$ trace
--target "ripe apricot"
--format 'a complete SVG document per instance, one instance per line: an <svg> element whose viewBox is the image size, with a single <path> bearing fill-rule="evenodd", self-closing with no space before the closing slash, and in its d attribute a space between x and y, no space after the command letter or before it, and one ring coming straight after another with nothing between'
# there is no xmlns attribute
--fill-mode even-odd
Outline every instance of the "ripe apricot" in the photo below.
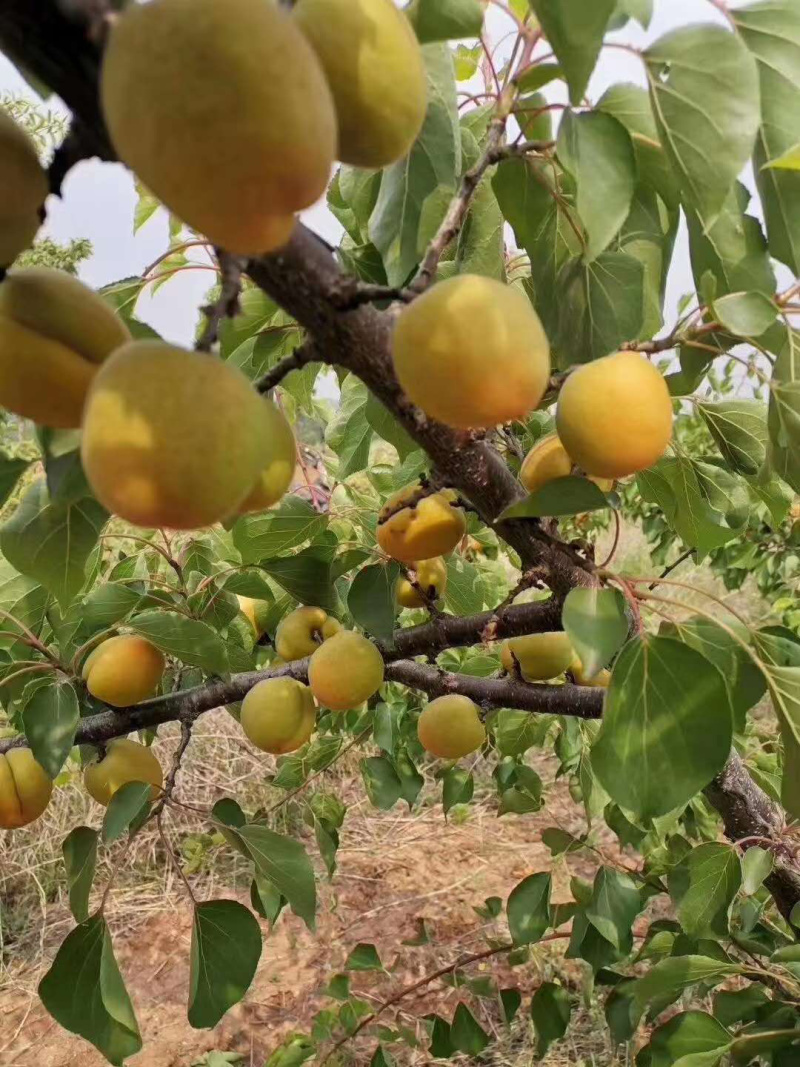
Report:
<svg viewBox="0 0 800 1067"><path fill-rule="evenodd" d="M463 511L454 506L458 496L453 490L447 489L420 497L420 484L413 483L389 497L378 516L377 537L378 545L391 557L406 563L413 563L446 554L456 546L467 530Z"/></svg>
<svg viewBox="0 0 800 1067"><path fill-rule="evenodd" d="M265 510L279 501L285 494L291 485L296 465L296 443L290 424L277 406L271 400L264 398L264 415L269 443L269 457L267 463L250 492L238 509L239 514Z"/></svg>
<svg viewBox="0 0 800 1067"><path fill-rule="evenodd" d="M257 683L247 694L242 702L240 721L246 735L254 745L263 751L278 755L294 751L307 741L313 732L316 719L316 710L311 690L306 686L291 678L272 678Z"/></svg>
<svg viewBox="0 0 800 1067"><path fill-rule="evenodd" d="M14 748L0 756L0 828L5 829L19 828L35 821L48 805L53 787L51 779L35 759L29 748Z"/></svg>
<svg viewBox="0 0 800 1067"><path fill-rule="evenodd" d="M524 459L520 472L520 480L529 493L534 493L548 483L556 479L569 476L572 472L573 462L563 446L557 434L553 433L543 438L534 445ZM613 487L613 479L590 478L604 492L610 492Z"/></svg>
<svg viewBox="0 0 800 1067"><path fill-rule="evenodd" d="M380 168L405 157L419 133L426 113L427 85L421 50L407 17L389 0L298 0L292 13L314 49L326 74L335 104L339 128L338 159L359 167Z"/></svg>
<svg viewBox="0 0 800 1067"><path fill-rule="evenodd" d="M559 436L568 453L579 467L589 475L608 478L621 478L650 467L664 454L672 435L673 408L668 388L660 372L642 356L632 351L623 351L581 366L570 374L561 390L557 406L556 423Z"/></svg>
<svg viewBox="0 0 800 1067"><path fill-rule="evenodd" d="M294 224L293 213L314 203L325 191L335 154L337 132L333 100L319 60L296 23L279 4L255 0L154 0L146 5L130 4L115 22L104 56L101 83L102 104L110 136L119 156L169 209L212 241L239 255L268 252L286 244Z"/></svg>
<svg viewBox="0 0 800 1067"><path fill-rule="evenodd" d="M151 798L155 800L163 786L163 774L160 764L151 749L135 741L125 738L116 738L107 743L104 757L87 765L84 770L84 784L91 797L103 806L107 806L117 790L130 782L142 782L151 784Z"/></svg>
<svg viewBox="0 0 800 1067"><path fill-rule="evenodd" d="M42 209L48 193L47 175L40 165L35 143L4 109L0 108L0 187L2 194L0 201L0 267L8 268L21 252L30 247L42 222Z"/></svg>
<svg viewBox="0 0 800 1067"><path fill-rule="evenodd" d="M403 309L397 319L392 340L394 367L403 390L426 414L450 426L463 429L488 427L523 417L541 402L550 377L550 346L543 327L528 298L520 289L483 276L462 274L438 283Z"/></svg>
<svg viewBox="0 0 800 1067"><path fill-rule="evenodd" d="M312 655L322 643L341 631L342 625L320 607L304 606L294 610L284 617L277 626L275 638L275 648L278 655L284 662L291 662Z"/></svg>
<svg viewBox="0 0 800 1067"><path fill-rule="evenodd" d="M447 569L445 561L440 556L429 560L422 560L417 562L414 569L416 582L428 596L428 600L424 599L417 590L405 576L397 580L396 595L399 604L407 608L422 607L429 603L430 598L435 600L443 596L447 581Z"/></svg>
<svg viewBox="0 0 800 1067"><path fill-rule="evenodd" d="M369 640L356 632L343 630L326 641L313 653L309 665L309 685L314 696L320 704L334 711L347 710L357 707L376 693L383 682L384 674L383 658L378 650Z"/></svg>
<svg viewBox="0 0 800 1067"><path fill-rule="evenodd" d="M240 611L245 615L251 624L257 638L261 637L265 631L263 623L263 617L264 609L268 606L266 602L256 599L244 596L237 595L237 599Z"/></svg>
<svg viewBox="0 0 800 1067"><path fill-rule="evenodd" d="M252 487L270 456L269 429L262 399L238 369L204 353L191 352L153 340L125 344L100 369L92 384L84 411L82 445L83 466L97 498L110 511L138 526L189 529L208 526L234 513Z"/></svg>
<svg viewBox="0 0 800 1067"><path fill-rule="evenodd" d="M559 631L554 631L512 638L504 642L501 649L501 661L507 672L515 673L515 659L523 676L527 681L543 681L556 677L568 669L574 658L574 651L566 633Z"/></svg>
<svg viewBox="0 0 800 1067"><path fill-rule="evenodd" d="M440 758L457 759L477 750L485 741L486 733L476 704L466 696L452 694L440 697L426 705L418 719L418 739L427 752Z"/></svg>
<svg viewBox="0 0 800 1067"><path fill-rule="evenodd" d="M590 676L585 673L580 659L576 656L570 666L569 670L576 684L589 687L593 687L608 688L611 678L611 672L607 669L603 668L594 675Z"/></svg>
<svg viewBox="0 0 800 1067"><path fill-rule="evenodd" d="M87 392L100 364L117 348L131 338L127 328L103 299L75 278L63 272L47 268L35 267L9 272L0 286L0 403L9 410L54 428L75 428L79 426Z"/></svg>
<svg viewBox="0 0 800 1067"><path fill-rule="evenodd" d="M90 693L99 700L113 707L128 707L155 695L164 672L165 660L164 654L145 638L135 635L119 635L104 641L91 652L83 665L82 676Z"/></svg>

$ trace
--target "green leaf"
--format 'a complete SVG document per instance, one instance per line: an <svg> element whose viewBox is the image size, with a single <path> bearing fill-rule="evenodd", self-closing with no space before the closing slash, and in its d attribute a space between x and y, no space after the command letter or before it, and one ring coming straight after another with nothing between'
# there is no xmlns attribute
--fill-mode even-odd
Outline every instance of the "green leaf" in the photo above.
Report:
<svg viewBox="0 0 800 1067"><path fill-rule="evenodd" d="M306 605L318 606L335 613L341 609L331 578L332 555L326 546L316 545L289 557L272 558L263 560L260 565L290 596Z"/></svg>
<svg viewBox="0 0 800 1067"><path fill-rule="evenodd" d="M618 590L597 588L585 589L575 588L567 595L562 611L562 624L580 660L584 675L592 677L609 664L627 638L629 629L624 597Z"/></svg>
<svg viewBox="0 0 800 1067"><path fill-rule="evenodd" d="M261 932L258 922L247 908L234 900L212 900L195 905L191 952L190 990L188 1010L188 1021L194 1029L213 1028L230 1008L242 999L251 983L260 958L262 946Z"/></svg>
<svg viewBox="0 0 800 1067"><path fill-rule="evenodd" d="M15 512L0 529L0 551L19 572L34 579L54 595L61 604L67 605L86 581L86 562L109 515L92 497L72 503L59 505L51 502L44 478L37 480L26 492Z"/></svg>
<svg viewBox="0 0 800 1067"><path fill-rule="evenodd" d="M677 1015L653 1031L650 1041L640 1055L647 1058L648 1067L716 1067L731 1048L733 1043L733 1036L713 1016L701 1011L688 1011Z"/></svg>
<svg viewBox="0 0 800 1067"><path fill-rule="evenodd" d="M447 570L447 582L444 599L447 610L456 615L467 615L476 613L482 610L485 604L486 591L480 570L473 564L465 560L456 553L453 553L446 558Z"/></svg>
<svg viewBox="0 0 800 1067"><path fill-rule="evenodd" d="M521 1005L522 999L520 991L515 988L507 988L499 991L503 1016L506 1024L510 1025L517 1013Z"/></svg>
<svg viewBox="0 0 800 1067"><path fill-rule="evenodd" d="M775 159L764 164L762 169L771 168L794 171L800 171L800 144L797 144Z"/></svg>
<svg viewBox="0 0 800 1067"><path fill-rule="evenodd" d="M421 44L457 39L478 37L482 31L484 10L480 0L414 0L406 12Z"/></svg>
<svg viewBox="0 0 800 1067"><path fill-rule="evenodd" d="M159 649L187 665L199 667L209 673L224 674L230 671L225 641L206 623L174 612L155 609L137 615L130 620L130 627L149 640Z"/></svg>
<svg viewBox="0 0 800 1067"><path fill-rule="evenodd" d="M344 1001L348 999L350 995L350 979L348 975L341 973L337 973L331 978L324 992L326 996L339 1000Z"/></svg>
<svg viewBox="0 0 800 1067"><path fill-rule="evenodd" d="M668 958L656 963L647 973L632 984L631 989L636 1003L643 1009L654 1000L665 1006L675 1000L683 991L700 982L710 985L717 984L730 976L742 973L742 967L699 955L688 955Z"/></svg>
<svg viewBox="0 0 800 1067"><path fill-rule="evenodd" d="M259 824L250 824L235 831L244 843L254 862L257 872L273 884L287 900L293 912L305 921L311 930L315 929L316 893L313 868L303 845L294 839L278 834Z"/></svg>
<svg viewBox="0 0 800 1067"><path fill-rule="evenodd" d="M764 881L772 872L774 865L774 858L771 852L756 846L750 846L742 858L741 864L742 870L742 889L748 895L753 895L759 890Z"/></svg>
<svg viewBox="0 0 800 1067"><path fill-rule="evenodd" d="M380 640L390 641L394 631L397 609L395 590L396 584L402 572L399 565L393 562L388 564L379 563L366 567L359 571L349 588L348 597L348 609L357 625Z"/></svg>
<svg viewBox="0 0 800 1067"><path fill-rule="evenodd" d="M602 866L595 877L592 899L586 907L585 917L604 939L614 946L617 951L624 955L631 952L633 944L632 928L634 920L642 909L643 903L638 888L625 873Z"/></svg>
<svg viewBox="0 0 800 1067"><path fill-rule="evenodd" d="M140 825L149 810L151 797L151 784L131 780L119 788L113 795L103 818L102 839L106 845L117 839L127 830L133 826Z"/></svg>
<svg viewBox="0 0 800 1067"><path fill-rule="evenodd" d="M539 873L529 876L515 886L509 895L506 908L511 938L515 945L533 944L540 940L550 925L550 909L551 877L550 873Z"/></svg>
<svg viewBox="0 0 800 1067"><path fill-rule="evenodd" d="M729 909L741 885L741 864L737 851L731 846L710 842L694 848L681 863L669 872L668 885L670 896L676 908L678 918L685 933L694 938L724 939L729 936Z"/></svg>
<svg viewBox="0 0 800 1067"><path fill-rule="evenodd" d="M759 90L756 64L739 37L719 26L701 25L680 28L657 40L645 53L652 103L662 142L677 174L685 200L699 215L706 229L715 222L735 181L747 162L754 146L759 124Z"/></svg>
<svg viewBox="0 0 800 1067"><path fill-rule="evenodd" d="M616 662L606 701L602 728L592 750L592 766L600 782L614 801L643 819L665 814L688 801L722 769L728 757L733 739L730 701L720 672L699 653L672 638L643 636L630 641Z"/></svg>
<svg viewBox="0 0 800 1067"><path fill-rule="evenodd" d="M362 942L356 945L349 954L344 965L346 971L368 971L375 970L382 971L384 968L374 944Z"/></svg>
<svg viewBox="0 0 800 1067"><path fill-rule="evenodd" d="M369 1067L395 1067L395 1061L391 1054L379 1044L376 1048L374 1053L370 1061Z"/></svg>
<svg viewBox="0 0 800 1067"><path fill-rule="evenodd" d="M51 779L55 779L65 762L73 745L80 714L77 695L73 686L68 680L49 682L37 689L25 706L23 714L23 726L31 749L35 758Z"/></svg>
<svg viewBox="0 0 800 1067"><path fill-rule="evenodd" d="M560 66L554 63L539 63L528 68L517 80L518 91L523 94L537 91L555 80L563 79L563 72Z"/></svg>
<svg viewBox="0 0 800 1067"><path fill-rule="evenodd" d="M581 104L592 73L595 67L603 41L604 35L615 6L615 0L534 0L530 0L531 6L562 68L570 90L570 101L574 107Z"/></svg>
<svg viewBox="0 0 800 1067"><path fill-rule="evenodd" d="M498 522L514 518L524 518L568 516L604 509L611 506L606 496L595 483L586 478L574 476L568 476L552 480L522 501L508 507L499 517Z"/></svg>
<svg viewBox="0 0 800 1067"><path fill-rule="evenodd" d="M18 573L6 559L0 558L0 629L14 633L22 633L8 614L38 635L42 627L49 598L45 589L35 581ZM5 648L15 643L14 637L5 637L0 640L0 647Z"/></svg>
<svg viewBox="0 0 800 1067"><path fill-rule="evenodd" d="M543 982L531 999L530 1016L536 1031L537 1042L536 1053L539 1058L543 1058L552 1044L563 1037L569 1025L571 1011L568 993L563 987L552 982Z"/></svg>
<svg viewBox="0 0 800 1067"><path fill-rule="evenodd" d="M377 398L370 391L367 398L365 410L366 419L373 432L394 446L402 463L411 454L419 448L417 444Z"/></svg>
<svg viewBox="0 0 800 1067"><path fill-rule="evenodd" d="M724 296L714 301L713 312L718 321L731 333L739 337L757 337L764 333L775 321L778 311L771 300L760 292L738 292Z"/></svg>
<svg viewBox="0 0 800 1067"><path fill-rule="evenodd" d="M401 783L401 796L411 808L416 801L424 785L425 780L418 770L405 748L402 748L395 757L395 768Z"/></svg>
<svg viewBox="0 0 800 1067"><path fill-rule="evenodd" d="M263 918L272 925L276 922L282 910L288 902L273 883L257 872L251 884L250 898L253 909Z"/></svg>
<svg viewBox="0 0 800 1067"><path fill-rule="evenodd" d="M661 329L664 321L663 308L667 280L680 218L677 209L670 211L652 187L640 181L636 188L630 212L612 247L631 256L641 263L644 270L644 319L640 334L644 339L653 336Z"/></svg>
<svg viewBox="0 0 800 1067"><path fill-rule="evenodd" d="M340 403L336 413L327 426L325 436L326 442L339 458L339 464L337 474L339 480L344 481L353 474L364 470L368 464L372 430L367 420L366 411L369 395L367 387L350 373L342 384Z"/></svg>
<svg viewBox="0 0 800 1067"><path fill-rule="evenodd" d="M764 464L768 437L766 405L762 401L744 399L715 402L703 402L698 404L697 409L708 427L723 457L735 471L747 475L757 474Z"/></svg>
<svg viewBox="0 0 800 1067"><path fill-rule="evenodd" d="M369 757L361 761L361 769L365 787L369 798L373 806L381 810L390 810L402 795L402 783L392 763L384 757Z"/></svg>
<svg viewBox="0 0 800 1067"><path fill-rule="evenodd" d="M60 947L50 968L40 983L38 991L44 1007L63 1028L82 1037L94 1045L111 1064L121 1067L126 1059L140 1051L142 1044L134 1012L114 956L110 935L102 915L96 914L72 930Z"/></svg>
<svg viewBox="0 0 800 1067"><path fill-rule="evenodd" d="M787 331L786 342L775 363L771 385L768 415L768 426L770 439L768 459L772 467L796 492L800 492L800 337L793 331Z"/></svg>
<svg viewBox="0 0 800 1067"><path fill-rule="evenodd" d="M679 196L675 175L661 143L648 92L639 86L627 83L612 85L597 102L597 110L610 114L626 127L632 139L640 182L656 191L668 208L673 210L678 206Z"/></svg>
<svg viewBox="0 0 800 1067"><path fill-rule="evenodd" d="M21 476L30 466L31 460L9 457L0 451L0 508L7 501Z"/></svg>
<svg viewBox="0 0 800 1067"><path fill-rule="evenodd" d="M557 149L560 162L573 177L577 187L576 207L587 234L586 262L592 261L607 248L624 223L630 210L636 182L636 162L631 138L625 126L610 114L599 111L579 113L566 111L559 128Z"/></svg>
<svg viewBox="0 0 800 1067"><path fill-rule="evenodd" d="M117 582L104 582L96 587L80 601L81 630L87 631L110 627L130 614L142 601L144 593L144 583L138 588L128 584L124 585Z"/></svg>
<svg viewBox="0 0 800 1067"><path fill-rule="evenodd" d="M503 755L515 756L524 754L529 748L542 744L551 725L552 720L545 716L535 716L526 711L502 708L492 722L493 732L498 751Z"/></svg>
<svg viewBox="0 0 800 1067"><path fill-rule="evenodd" d="M490 1038L477 1021L464 1003L459 1003L455 1011L450 1029L450 1038L455 1049L467 1055L476 1056L482 1052L489 1043Z"/></svg>
<svg viewBox="0 0 800 1067"><path fill-rule="evenodd" d="M453 766L442 776L443 790L443 809L445 816L457 804L468 804L474 793L474 779L472 773L458 766Z"/></svg>
<svg viewBox="0 0 800 1067"><path fill-rule="evenodd" d="M505 221L490 182L482 180L473 196L468 214L458 240L455 262L457 272L476 274L502 281L506 281L506 266L504 229Z"/></svg>
<svg viewBox="0 0 800 1067"><path fill-rule="evenodd" d="M629 17L639 22L643 29L648 29L653 16L654 0L617 0L616 13Z"/></svg>
<svg viewBox="0 0 800 1067"><path fill-rule="evenodd" d="M327 528L327 517L316 512L310 504L296 496L286 496L277 508L264 512L244 516L238 519L231 529L232 542L241 555L243 563L258 563L265 558L289 554L308 541L314 542Z"/></svg>
<svg viewBox="0 0 800 1067"><path fill-rule="evenodd" d="M77 826L64 839L62 849L67 878L70 910L77 923L84 922L88 917L88 903L96 867L98 831L85 826Z"/></svg>

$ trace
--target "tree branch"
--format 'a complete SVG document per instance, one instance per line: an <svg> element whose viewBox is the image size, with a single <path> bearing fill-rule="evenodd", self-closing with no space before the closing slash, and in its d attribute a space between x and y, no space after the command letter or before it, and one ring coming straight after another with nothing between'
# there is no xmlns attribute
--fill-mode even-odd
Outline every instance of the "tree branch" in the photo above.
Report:
<svg viewBox="0 0 800 1067"><path fill-rule="evenodd" d="M269 392L278 385L291 371L299 369L312 362L320 361L320 355L315 345L311 341L306 341L295 349L290 355L283 358L259 379L255 387L260 393L265 394Z"/></svg>
<svg viewBox="0 0 800 1067"><path fill-rule="evenodd" d="M197 351L210 352L219 339L219 331L224 318L233 318L239 313L239 299L241 291L241 279L244 260L236 257L219 248L214 248L221 275L220 293L214 303L203 309L207 321L195 347Z"/></svg>

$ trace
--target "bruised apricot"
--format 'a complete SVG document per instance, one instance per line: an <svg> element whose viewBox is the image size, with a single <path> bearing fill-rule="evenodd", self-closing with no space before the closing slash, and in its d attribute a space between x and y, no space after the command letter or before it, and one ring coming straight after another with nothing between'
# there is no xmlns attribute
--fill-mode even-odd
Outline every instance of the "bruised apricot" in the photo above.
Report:
<svg viewBox="0 0 800 1067"><path fill-rule="evenodd" d="M21 252L30 247L42 222L42 209L48 193L47 175L40 164L35 144L28 134L18 125L4 109L0 108L0 267L8 268Z"/></svg>
<svg viewBox="0 0 800 1067"><path fill-rule="evenodd" d="M553 433L543 438L534 445L524 459L520 472L520 480L529 493L534 493L553 480L569 476L573 468L573 462L563 446L557 434ZM613 487L613 479L591 478L603 492L610 492Z"/></svg>
<svg viewBox="0 0 800 1067"><path fill-rule="evenodd" d="M322 643L341 631L341 624L320 607L304 606L294 610L283 618L276 629L275 644L277 654L284 662L291 662L312 655Z"/></svg>
<svg viewBox="0 0 800 1067"><path fill-rule="evenodd" d="M453 694L440 697L427 704L420 715L418 722L418 739L427 752L440 758L457 759L477 750L485 741L486 733L476 704L466 696Z"/></svg>
<svg viewBox="0 0 800 1067"><path fill-rule="evenodd" d="M355 632L342 630L323 643L313 654L310 661L308 675L310 688L318 703L334 711L348 710L357 707L376 693L384 681L384 661L378 649L366 638Z"/></svg>
<svg viewBox="0 0 800 1067"><path fill-rule="evenodd" d="M574 651L566 633L559 631L553 631L512 638L504 642L501 649L501 660L504 667L510 673L515 673L517 663L524 679L530 681L542 681L554 678L568 669L574 658Z"/></svg>
<svg viewBox="0 0 800 1067"><path fill-rule="evenodd" d="M450 426L463 429L487 427L522 418L541 402L550 377L550 348L544 329L527 296L520 289L483 276L463 274L438 283L403 309L397 319L392 339L393 360L399 382L409 398L430 416Z"/></svg>
<svg viewBox="0 0 800 1067"><path fill-rule="evenodd" d="M91 652L83 665L82 676L91 695L113 707L128 707L155 695L164 672L165 660L164 654L145 638L135 635L119 635L104 641Z"/></svg>
<svg viewBox="0 0 800 1067"><path fill-rule="evenodd" d="M379 546L392 558L408 563L431 559L449 553L464 536L466 525L463 511L456 506L457 494L450 488L426 495L418 483L413 483L389 497L379 514L376 535Z"/></svg>
<svg viewBox="0 0 800 1067"><path fill-rule="evenodd" d="M35 821L47 807L52 793L52 781L34 757L29 748L14 748L0 755L0 828L5 829L19 828Z"/></svg>
<svg viewBox="0 0 800 1067"><path fill-rule="evenodd" d="M263 414L268 441L268 460L250 492L238 509L239 514L265 510L279 501L285 494L291 485L296 465L296 443L290 424L275 403L265 397Z"/></svg>
<svg viewBox="0 0 800 1067"><path fill-rule="evenodd" d="M421 595L408 578L404 577L399 578L396 587L396 595L399 605L408 608L423 607L431 601L440 598L444 593L447 581L447 569L445 561L439 556L433 559L417 561L414 568L414 575L416 583L426 595L427 599Z"/></svg>
<svg viewBox="0 0 800 1067"><path fill-rule="evenodd" d="M673 408L668 388L661 373L642 356L632 351L623 351L584 365L571 373L562 387L557 405L556 422L559 436L570 457L588 475L607 478L621 478L650 467L664 454L672 436Z"/></svg>
<svg viewBox="0 0 800 1067"><path fill-rule="evenodd" d="M308 687L291 678L271 678L257 683L247 694L242 702L240 720L244 732L252 743L261 750L277 755L291 752L301 747L313 733L316 717L316 710L312 694Z"/></svg>
<svg viewBox="0 0 800 1067"><path fill-rule="evenodd" d="M151 798L155 800L163 786L163 773L158 760L150 748L128 738L117 738L108 742L105 747L105 755L84 767L84 784L91 797L103 806L107 806L115 793L123 786L131 782L140 782L151 785Z"/></svg>

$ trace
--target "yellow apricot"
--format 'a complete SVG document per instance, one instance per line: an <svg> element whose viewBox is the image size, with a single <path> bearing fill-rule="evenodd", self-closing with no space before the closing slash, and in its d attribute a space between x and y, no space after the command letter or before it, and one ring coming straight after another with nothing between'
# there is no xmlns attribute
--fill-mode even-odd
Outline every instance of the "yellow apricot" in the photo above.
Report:
<svg viewBox="0 0 800 1067"><path fill-rule="evenodd" d="M542 681L554 678L569 668L574 658L574 651L566 633L559 631L528 635L510 639L504 642L501 649L501 661L507 672L515 673L515 659L523 676L527 681Z"/></svg>
<svg viewBox="0 0 800 1067"><path fill-rule="evenodd" d="M83 467L97 498L110 511L138 526L192 529L210 525L234 513L255 482L270 453L269 431L261 398L241 371L211 355L187 351L153 340L132 342L119 349L99 370L91 386L84 412L82 443Z"/></svg>
<svg viewBox="0 0 800 1067"><path fill-rule="evenodd" d="M427 752L440 758L457 759L477 750L485 741L486 733L476 704L466 696L452 694L440 697L426 705L418 719L418 739Z"/></svg>
<svg viewBox="0 0 800 1067"><path fill-rule="evenodd" d="M0 828L5 829L19 828L33 822L43 813L49 802L53 788L52 781L34 758L30 748L15 748L0 756Z"/></svg>
<svg viewBox="0 0 800 1067"><path fill-rule="evenodd" d="M415 576L417 583L427 595L435 600L443 596L447 581L447 568L445 562L440 556L432 559L418 561L415 566ZM423 598L418 591L407 578L402 577L397 581L396 596L399 604L407 608L424 607L430 601Z"/></svg>
<svg viewBox="0 0 800 1067"><path fill-rule="evenodd" d="M265 397L265 418L269 441L269 457L254 486L238 510L239 514L261 511L270 507L283 497L291 485L296 465L296 444L290 424L277 406L270 400Z"/></svg>
<svg viewBox="0 0 800 1067"><path fill-rule="evenodd" d="M314 203L325 191L335 153L337 132L333 100L319 60L293 19L279 4L257 0L154 0L146 5L130 4L114 23L104 55L100 94L109 134L120 157L170 210L213 242L238 255L268 252L286 244L294 224L293 213Z"/></svg>
<svg viewBox="0 0 800 1067"><path fill-rule="evenodd" d="M483 276L464 274L439 282L404 308L397 319L392 340L394 366L401 386L412 401L428 415L452 427L464 429L486 427L522 418L540 403L548 384L550 373L550 347L542 325L526 295L520 289Z"/></svg>
<svg viewBox="0 0 800 1067"><path fill-rule="evenodd" d="M75 428L79 426L87 392L100 364L117 348L131 338L127 328L103 299L75 278L63 272L47 268L34 267L9 272L0 286L0 403L9 410L54 428Z"/></svg>
<svg viewBox="0 0 800 1067"><path fill-rule="evenodd" d="M135 635L119 635L104 641L91 652L83 665L82 676L91 695L113 707L129 707L155 695L164 672L165 660L164 654L145 638Z"/></svg>
<svg viewBox="0 0 800 1067"><path fill-rule="evenodd" d="M292 13L314 49L326 74L335 104L339 128L338 159L359 167L380 168L405 157L419 133L426 113L427 93L426 75L420 47L406 15L399 11L392 0L298 0Z"/></svg>
<svg viewBox="0 0 800 1067"><path fill-rule="evenodd" d="M632 351L623 351L581 366L570 374L560 391L556 417L558 433L565 448L576 464L587 474L607 478L621 478L650 467L664 454L672 435L673 408L668 388L661 373L642 356Z"/></svg>
<svg viewBox="0 0 800 1067"><path fill-rule="evenodd" d="M261 600L239 595L237 595L237 599L240 611L245 615L251 624L257 638L261 637L265 631L265 627L263 624L263 615L264 609L268 606L266 602Z"/></svg>
<svg viewBox="0 0 800 1067"><path fill-rule="evenodd" d="M251 742L263 751L278 755L294 751L307 741L313 732L316 719L316 710L312 694L308 687L291 678L271 678L257 683L247 694L242 702L240 721L245 733Z"/></svg>
<svg viewBox="0 0 800 1067"><path fill-rule="evenodd" d="M312 655L322 643L341 631L342 625L321 608L312 606L302 606L289 613L281 620L276 629L275 640L275 647L278 657L283 661L288 663Z"/></svg>
<svg viewBox="0 0 800 1067"><path fill-rule="evenodd" d="M21 252L30 247L42 222L42 209L48 193L47 175L40 164L34 142L4 109L0 108L0 188L2 192L0 199L0 267L8 268Z"/></svg>
<svg viewBox="0 0 800 1067"><path fill-rule="evenodd" d="M326 641L313 653L309 665L308 677L311 690L319 704L336 711L356 708L376 693L383 682L384 674L383 658L375 645L357 632L342 630Z"/></svg>
<svg viewBox="0 0 800 1067"><path fill-rule="evenodd" d="M573 463L563 446L557 434L553 433L541 439L530 450L524 460L520 472L520 480L529 493L534 493L553 480L568 476L572 473ZM604 492L610 492L613 487L613 479L590 478Z"/></svg>
<svg viewBox="0 0 800 1067"><path fill-rule="evenodd" d="M571 673L576 684L583 686L592 687L608 688L611 678L611 672L607 669L603 668L594 675L589 677L584 671L582 664L579 658L575 656L569 668L570 673Z"/></svg>
<svg viewBox="0 0 800 1067"><path fill-rule="evenodd" d="M390 496L378 515L377 540L383 551L393 558L409 564L449 553L464 536L466 525L463 510L453 506L458 496L452 489L446 489L419 498L420 486L415 483Z"/></svg>
<svg viewBox="0 0 800 1067"><path fill-rule="evenodd" d="M149 783L151 787L151 798L155 800L163 786L163 774L160 764L150 748L132 740L124 738L118 738L107 742L105 757L87 765L84 770L84 785L93 799L105 807L119 788L131 782Z"/></svg>

